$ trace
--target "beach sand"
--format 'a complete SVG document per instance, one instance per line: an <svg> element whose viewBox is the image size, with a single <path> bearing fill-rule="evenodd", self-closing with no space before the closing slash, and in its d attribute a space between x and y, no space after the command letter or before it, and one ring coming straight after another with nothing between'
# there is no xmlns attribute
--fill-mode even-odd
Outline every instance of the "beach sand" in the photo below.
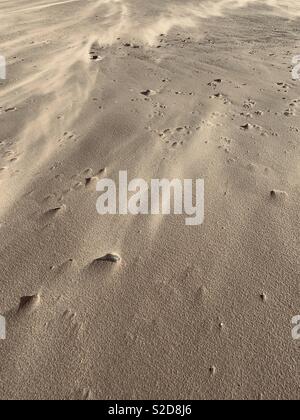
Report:
<svg viewBox="0 0 300 420"><path fill-rule="evenodd" d="M0 312L7 320L7 338L0 342L0 399L300 399L299 343L291 338L291 318L299 313L299 186L300 80L292 80L292 58L300 54L299 26L300 5L298 0L258 1L100 0L96 1L0 0L0 54L7 59L7 79L0 81ZM96 183L105 176L116 181L120 170L128 171L130 178L205 179L205 222L199 226L185 226L185 215L169 216L98 215ZM120 256L120 261L98 261L108 253Z"/></svg>

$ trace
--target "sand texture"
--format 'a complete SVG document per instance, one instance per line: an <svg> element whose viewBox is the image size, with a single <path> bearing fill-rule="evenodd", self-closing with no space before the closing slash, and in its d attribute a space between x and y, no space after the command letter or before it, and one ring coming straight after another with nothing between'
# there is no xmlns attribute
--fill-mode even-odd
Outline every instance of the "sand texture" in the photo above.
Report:
<svg viewBox="0 0 300 420"><path fill-rule="evenodd" d="M291 340L291 318L300 312L299 298L300 102L300 80L292 80L292 58L300 54L300 0L69 0L0 0L0 55L7 58L7 80L0 80L0 312L7 320L7 339L0 341L0 399L300 399L299 342ZM105 176L116 180L120 170L127 170L131 178L205 179L205 223L200 226L185 226L184 215L168 216L98 215L96 183Z"/></svg>

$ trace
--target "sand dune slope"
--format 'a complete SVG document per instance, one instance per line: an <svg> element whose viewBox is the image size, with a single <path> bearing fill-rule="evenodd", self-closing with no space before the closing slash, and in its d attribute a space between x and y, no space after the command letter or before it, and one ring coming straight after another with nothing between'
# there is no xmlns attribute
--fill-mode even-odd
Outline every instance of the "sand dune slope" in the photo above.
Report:
<svg viewBox="0 0 300 420"><path fill-rule="evenodd" d="M0 342L0 398L5 399L129 399L134 398L169 399L299 399L299 344L291 339L291 318L299 312L299 184L300 82L292 78L292 58L300 53L299 29L300 6L297 0L219 0L215 1L145 0L0 0L0 54L7 59L7 80L0 81L0 311L7 319L7 339ZM203 178L205 182L205 221L202 226L186 227L183 216L98 216L96 182L104 176L117 180L119 170L127 170L131 178ZM121 256L120 262L94 261L110 252ZM142 95L148 88L154 95Z"/></svg>

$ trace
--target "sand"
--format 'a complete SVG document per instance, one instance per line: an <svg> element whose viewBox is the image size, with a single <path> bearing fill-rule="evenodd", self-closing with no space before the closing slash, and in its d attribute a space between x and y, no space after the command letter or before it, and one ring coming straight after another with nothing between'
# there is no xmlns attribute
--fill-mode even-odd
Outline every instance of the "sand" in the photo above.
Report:
<svg viewBox="0 0 300 420"><path fill-rule="evenodd" d="M299 342L291 340L291 319L299 313L299 187L300 80L292 80L293 57L300 54L299 28L300 5L298 0L201 0L197 1L161 0L100 0L96 1L0 0L0 54L7 59L7 80L0 81L0 128L0 312L7 320L7 339L0 341L0 399L298 399L300 395L299 366ZM104 176L117 179L120 170L127 170L131 178L205 179L205 223L200 226L184 226L184 216L99 216L96 210L97 193L95 184Z"/></svg>

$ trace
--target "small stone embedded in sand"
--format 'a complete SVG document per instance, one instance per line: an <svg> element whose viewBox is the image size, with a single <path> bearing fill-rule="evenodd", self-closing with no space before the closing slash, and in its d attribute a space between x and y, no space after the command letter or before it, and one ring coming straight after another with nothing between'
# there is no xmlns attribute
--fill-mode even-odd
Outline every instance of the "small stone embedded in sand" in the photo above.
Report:
<svg viewBox="0 0 300 420"><path fill-rule="evenodd" d="M262 293L260 296L262 301L265 302L267 301L267 297L266 293Z"/></svg>
<svg viewBox="0 0 300 420"><path fill-rule="evenodd" d="M210 371L211 376L215 376L217 371L217 368L215 366L211 366L213 367L210 367L209 371Z"/></svg>
<svg viewBox="0 0 300 420"><path fill-rule="evenodd" d="M101 175L106 174L107 170L106 168L102 168L98 171L97 175Z"/></svg>
<svg viewBox="0 0 300 420"><path fill-rule="evenodd" d="M272 190L270 194L273 199L280 201L285 201L288 197L288 196L287 192L279 190L274 190L276 189Z"/></svg>
<svg viewBox="0 0 300 420"><path fill-rule="evenodd" d="M141 92L141 94L147 97L152 96L156 94L156 91L148 89L146 90Z"/></svg>
<svg viewBox="0 0 300 420"><path fill-rule="evenodd" d="M21 297L19 306L18 311L33 311L40 303L40 296L39 294L35 294L37 295L27 296Z"/></svg>
<svg viewBox="0 0 300 420"><path fill-rule="evenodd" d="M95 185L98 181L98 178L96 177L89 177L85 179L85 185L86 187Z"/></svg>
<svg viewBox="0 0 300 420"><path fill-rule="evenodd" d="M62 205L57 207L49 210L47 213L54 216L66 210L67 208L65 204Z"/></svg>
<svg viewBox="0 0 300 420"><path fill-rule="evenodd" d="M98 55L93 55L95 56L92 56L91 60L94 61L98 62L96 61L102 61L103 59L103 57Z"/></svg>
<svg viewBox="0 0 300 420"><path fill-rule="evenodd" d="M95 262L104 262L117 263L121 261L121 257L119 255L115 254L114 254L108 253L110 254L106 254L106 255L95 260Z"/></svg>
<svg viewBox="0 0 300 420"><path fill-rule="evenodd" d="M249 130L253 128L254 127L250 124L248 123L246 124L241 126L241 129L245 130Z"/></svg>
<svg viewBox="0 0 300 420"><path fill-rule="evenodd" d="M90 55L90 59L93 61L99 61L103 60L103 57L98 54L96 53L98 52L92 51L91 51L89 55Z"/></svg>

